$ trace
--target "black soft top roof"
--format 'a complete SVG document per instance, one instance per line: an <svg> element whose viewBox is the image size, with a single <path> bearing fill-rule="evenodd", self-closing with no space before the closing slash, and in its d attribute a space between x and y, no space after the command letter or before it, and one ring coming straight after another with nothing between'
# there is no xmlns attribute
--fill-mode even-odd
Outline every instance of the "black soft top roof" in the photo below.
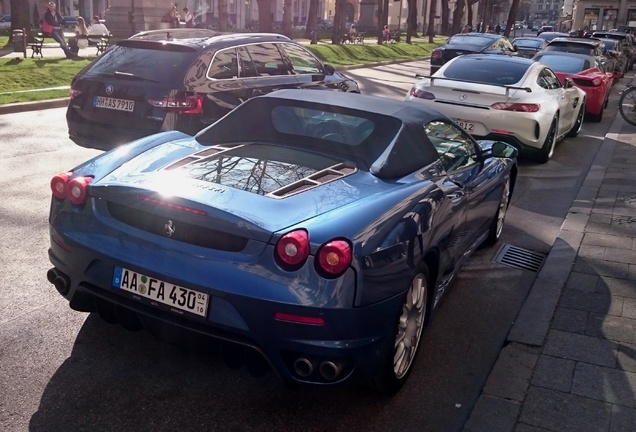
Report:
<svg viewBox="0 0 636 432"><path fill-rule="evenodd" d="M356 162L380 178L397 178L402 177L439 159L437 151L426 135L423 125L433 120L440 119L449 121L447 117L437 111L409 102L394 100L372 96L330 91L292 89L276 91L263 96L250 99L213 124L196 135L196 140L205 145L246 142L277 142L287 145L339 156ZM373 132L357 145L349 145L318 138L281 132L275 127L271 112L277 107L282 105L349 115L370 120L375 126Z"/></svg>

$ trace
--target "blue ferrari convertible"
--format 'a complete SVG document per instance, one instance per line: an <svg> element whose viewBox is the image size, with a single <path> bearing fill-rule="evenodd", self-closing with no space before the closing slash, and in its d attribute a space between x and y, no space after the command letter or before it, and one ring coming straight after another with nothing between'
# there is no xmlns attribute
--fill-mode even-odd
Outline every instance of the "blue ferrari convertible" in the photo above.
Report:
<svg viewBox="0 0 636 432"><path fill-rule="evenodd" d="M288 384L331 384L363 380L388 393L398 391L411 372L423 329L463 262L481 244L493 244L499 239L517 175L516 150L502 142L477 141L440 112L411 103L363 95L309 90L282 90L248 100L194 137L175 130L148 136L101 155L51 179L50 239L48 279L76 311L96 312L109 322L118 322L128 329L144 328L161 336L178 333L181 340L220 345L233 364L245 359L255 372L272 369Z"/></svg>

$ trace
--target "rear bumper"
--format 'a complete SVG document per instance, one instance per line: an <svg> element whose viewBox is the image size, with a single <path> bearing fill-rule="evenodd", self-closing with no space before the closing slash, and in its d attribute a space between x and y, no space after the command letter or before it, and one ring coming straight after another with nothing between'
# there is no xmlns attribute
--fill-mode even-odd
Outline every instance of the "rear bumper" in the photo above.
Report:
<svg viewBox="0 0 636 432"><path fill-rule="evenodd" d="M68 301L72 309L85 312L98 312L107 322L118 322L128 329L143 328L169 342L197 341L198 347L204 344L212 346L221 343L250 352L274 370L283 381L324 385L368 379L377 372L395 336L397 320L403 301L401 294L365 307L344 307L339 304L323 307L317 302L307 305L299 298L295 304L288 299L277 299L291 291L292 282L275 275L265 279L259 272L250 272L248 263L233 271L226 264L224 274L207 271L216 264L206 261L198 264L205 267L208 274L201 268L198 280L208 280L206 286L174 279L173 283L209 293L210 303L206 317L202 317L155 303L147 298L134 295L112 286L113 268L122 262L64 238L51 227L51 246L48 257L55 268L54 272L66 279L66 289L58 290ZM139 268L125 264L136 271L169 281L169 262L174 261L176 267L183 267L179 257L174 257L155 267ZM276 312L301 316L322 317L324 325L310 325L274 319ZM336 365L329 370L338 370L336 377L325 375L321 370L321 364ZM150 250L143 259L150 262L158 260ZM329 291L329 286L316 287L317 291ZM300 361L304 368L299 372L296 367ZM346 285L352 283L349 279L339 284ZM67 245L66 249L59 245L60 240Z"/></svg>
<svg viewBox="0 0 636 432"><path fill-rule="evenodd" d="M101 150L108 150L142 137L150 135L160 130L153 131L130 129L119 127L84 123L67 119L69 138L75 143L80 146L88 148L93 148Z"/></svg>

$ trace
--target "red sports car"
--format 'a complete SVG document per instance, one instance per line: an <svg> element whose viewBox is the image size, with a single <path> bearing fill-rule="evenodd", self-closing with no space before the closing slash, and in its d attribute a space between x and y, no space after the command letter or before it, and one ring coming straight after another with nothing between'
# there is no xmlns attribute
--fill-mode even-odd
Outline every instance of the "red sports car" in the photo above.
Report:
<svg viewBox="0 0 636 432"><path fill-rule="evenodd" d="M563 84L567 78L571 78L575 86L583 90L587 95L585 116L588 120L599 122L602 118L604 109L607 105L609 97L610 90L613 84L614 73L606 71L604 64L595 57L583 54L571 53L556 51L544 51L537 54L533 59L549 66L559 78Z"/></svg>

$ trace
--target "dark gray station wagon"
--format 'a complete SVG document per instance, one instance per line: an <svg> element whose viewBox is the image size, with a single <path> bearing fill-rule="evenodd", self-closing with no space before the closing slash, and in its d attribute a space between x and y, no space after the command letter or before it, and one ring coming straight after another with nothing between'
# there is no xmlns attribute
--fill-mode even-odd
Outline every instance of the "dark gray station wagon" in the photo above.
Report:
<svg viewBox="0 0 636 432"><path fill-rule="evenodd" d="M299 88L322 89L360 93L357 83L322 62L302 45L282 35L255 33L219 33L212 30L186 28L143 32L118 42L86 67L71 81L71 98L66 115L70 138L79 145L92 148L109 149L126 142L164 130L179 130L192 135L214 122L247 99L279 89Z"/></svg>

